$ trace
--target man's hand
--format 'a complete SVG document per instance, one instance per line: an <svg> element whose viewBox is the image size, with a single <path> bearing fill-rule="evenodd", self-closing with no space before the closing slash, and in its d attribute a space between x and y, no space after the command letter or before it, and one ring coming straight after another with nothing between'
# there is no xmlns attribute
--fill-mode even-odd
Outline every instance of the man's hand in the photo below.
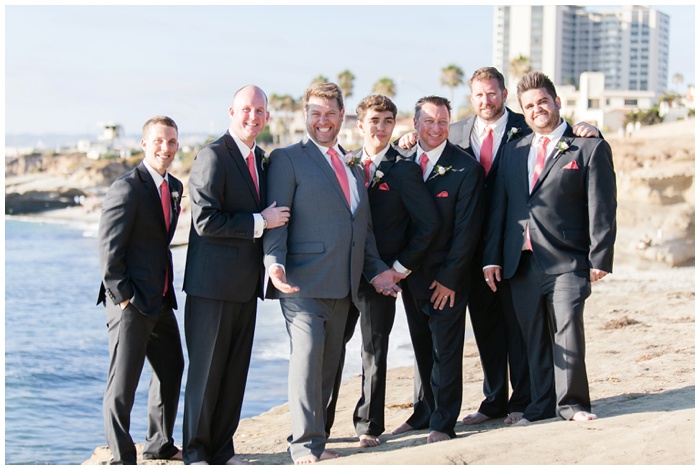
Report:
<svg viewBox="0 0 700 470"><path fill-rule="evenodd" d="M275 287L280 291L284 293L294 293L300 290L298 286L293 286L287 283L286 274L284 270L281 265L273 265L269 270L269 275L270 279Z"/></svg>
<svg viewBox="0 0 700 470"><path fill-rule="evenodd" d="M455 291L452 290L442 285L438 281L433 281L429 288L434 290L430 300L436 310L443 310L448 301L449 301L450 308L454 306L455 295Z"/></svg>
<svg viewBox="0 0 700 470"><path fill-rule="evenodd" d="M399 139L399 146L404 149L409 149L416 145L417 141L417 132L412 132L404 135Z"/></svg>
<svg viewBox="0 0 700 470"><path fill-rule="evenodd" d="M496 266L493 267L489 267L483 270L485 283L486 282L494 293L497 289L496 282L501 282L501 268Z"/></svg>
<svg viewBox="0 0 700 470"><path fill-rule="evenodd" d="M389 269L376 276L371 280L371 284L375 287L376 292L395 297L401 292L400 287L396 284L397 280L403 279L407 276L392 269Z"/></svg>
<svg viewBox="0 0 700 470"><path fill-rule="evenodd" d="M261 212L262 217L267 221L267 229L279 227L283 225L288 222L290 214L289 213L289 208L285 206L277 207L276 201L269 206Z"/></svg>
<svg viewBox="0 0 700 470"><path fill-rule="evenodd" d="M581 122L573 126L573 133L578 137L599 137L599 131L596 127L589 124L585 122Z"/></svg>
<svg viewBox="0 0 700 470"><path fill-rule="evenodd" d="M119 304L122 310L123 310L129 305L130 301L130 299L127 299Z"/></svg>
<svg viewBox="0 0 700 470"><path fill-rule="evenodd" d="M590 269L590 282L596 282L596 281L601 279L607 275L608 273L604 271L596 269Z"/></svg>

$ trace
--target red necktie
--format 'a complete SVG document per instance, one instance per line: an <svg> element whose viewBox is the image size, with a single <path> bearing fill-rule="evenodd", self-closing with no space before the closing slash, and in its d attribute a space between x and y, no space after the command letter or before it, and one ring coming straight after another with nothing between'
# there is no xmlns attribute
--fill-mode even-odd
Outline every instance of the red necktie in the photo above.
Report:
<svg viewBox="0 0 700 470"><path fill-rule="evenodd" d="M161 203L165 222L166 232L169 233L171 219L170 206L170 195L168 189L168 183L164 179L160 186ZM163 293L164 297L167 292L169 283L169 270L166 264L166 272L165 283Z"/></svg>
<svg viewBox="0 0 700 470"><path fill-rule="evenodd" d="M348 179L344 165L341 161L337 152L333 148L329 148L327 152L331 158L331 162L337 177L340 185L342 189L349 207L351 207L350 191Z"/></svg>
<svg viewBox="0 0 700 470"><path fill-rule="evenodd" d="M259 199L260 197L260 193L257 176L255 165L255 158L253 152L251 151L246 159L247 165L256 189Z"/></svg>
<svg viewBox="0 0 700 470"><path fill-rule="evenodd" d="M540 137L540 147L538 151L534 169L533 172L533 177L530 190L532 191L539 177L544 166L547 153L547 146L550 140L546 137Z"/></svg>
<svg viewBox="0 0 700 470"><path fill-rule="evenodd" d="M424 180L425 178L425 173L429 160L425 152L420 157L420 165L422 172Z"/></svg>
<svg viewBox="0 0 700 470"><path fill-rule="evenodd" d="M480 162L484 169L487 175L492 165L492 161L493 157L492 155L493 149L493 130L489 127L487 127L487 134L482 143L480 151Z"/></svg>
<svg viewBox="0 0 700 470"><path fill-rule="evenodd" d="M368 187L370 183L371 168L372 160L368 158L363 162L364 166L365 176L366 177L365 186Z"/></svg>

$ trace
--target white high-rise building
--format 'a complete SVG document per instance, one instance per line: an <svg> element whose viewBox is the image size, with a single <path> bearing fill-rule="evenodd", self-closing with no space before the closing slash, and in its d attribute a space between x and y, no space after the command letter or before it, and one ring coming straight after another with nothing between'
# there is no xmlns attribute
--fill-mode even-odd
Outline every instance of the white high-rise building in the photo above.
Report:
<svg viewBox="0 0 700 470"><path fill-rule="evenodd" d="M537 6L495 6L493 49L493 63L504 75L513 96L516 77L509 77L511 61L521 56L528 58L531 69L542 71L557 85L572 84L578 86L580 74L584 72L602 72L605 76L605 88L611 90L630 90L651 91L659 95L666 91L668 78L669 16L659 11L641 6L622 6L618 9L598 12L588 11L583 7L562 5L541 5Z"/></svg>

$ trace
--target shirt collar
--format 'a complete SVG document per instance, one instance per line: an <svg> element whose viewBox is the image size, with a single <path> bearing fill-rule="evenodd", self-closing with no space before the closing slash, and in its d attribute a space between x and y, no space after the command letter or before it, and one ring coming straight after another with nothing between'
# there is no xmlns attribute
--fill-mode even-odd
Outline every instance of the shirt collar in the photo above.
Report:
<svg viewBox="0 0 700 470"><path fill-rule="evenodd" d="M368 159L371 159L372 162L377 168L383 160L391 144L387 144L385 148L375 155L371 156L367 153L365 148L363 146L362 159L363 162Z"/></svg>
<svg viewBox="0 0 700 470"><path fill-rule="evenodd" d="M318 143L307 133L308 140L314 143L325 157L326 157L328 151L330 147L326 147ZM340 150L339 145L337 140L336 138L336 143L334 144L332 148L336 151L339 156L343 156L345 154Z"/></svg>
<svg viewBox="0 0 700 470"><path fill-rule="evenodd" d="M144 159L143 161L144 165L148 171L157 187L159 190L161 185L164 180L168 181L167 180L168 174L166 169L166 171L164 176L162 176L148 164L146 160Z"/></svg>
<svg viewBox="0 0 700 470"><path fill-rule="evenodd" d="M422 149L419 142L417 149L417 157L420 158L421 153L426 153L431 164L435 165L439 159L444 150L446 146L447 140L445 140L442 144L435 148L427 152Z"/></svg>
<svg viewBox="0 0 700 470"><path fill-rule="evenodd" d="M236 135L229 130L229 133L234 140L240 152L244 159L246 159L251 151L254 155L256 145L255 141L252 148L250 148L240 139Z"/></svg>
<svg viewBox="0 0 700 470"><path fill-rule="evenodd" d="M550 134L544 135L536 133L533 142L536 144L538 144L541 138L545 137L549 138L549 143L555 143L559 141L562 137L567 127L567 122L563 119L560 118L561 122Z"/></svg>

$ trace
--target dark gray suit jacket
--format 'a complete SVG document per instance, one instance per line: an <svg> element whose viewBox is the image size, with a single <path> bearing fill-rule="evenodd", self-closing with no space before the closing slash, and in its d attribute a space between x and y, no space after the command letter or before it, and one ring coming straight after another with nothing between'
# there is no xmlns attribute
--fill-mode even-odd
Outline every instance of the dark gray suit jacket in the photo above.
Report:
<svg viewBox="0 0 700 470"><path fill-rule="evenodd" d="M268 179L268 200L277 202L278 206L290 206L290 219L288 224L269 230L264 237L265 265L268 269L273 264L284 265L288 282L299 287L300 292L289 294L280 293L270 282L266 296L270 298L343 298L350 295L355 299L363 271L368 281L388 268L379 257L372 229L369 201L364 183L364 173L360 165L352 168L356 179L349 184L356 184L361 199L353 215L335 174L325 157L313 142L305 138L300 143L273 151L270 156Z"/></svg>
<svg viewBox="0 0 700 470"><path fill-rule="evenodd" d="M187 294L210 299L235 302L248 302L256 296L262 298L263 267L262 262L262 240L253 238L254 220L252 214L261 212L266 206L266 170L262 164L263 151L256 147L256 159L261 200L257 195L253 181L244 159L232 136L227 132L222 137L200 150L193 164L189 181L189 194L191 199L192 217L184 283L184 289Z"/></svg>
<svg viewBox="0 0 700 470"><path fill-rule="evenodd" d="M510 143L506 146L497 179L492 211L487 223L487 242L483 264L503 266L505 279L513 276L519 263L525 234L525 226L529 223L533 254L542 271L548 274L557 274L594 269L612 272L614 243L616 236L616 185L611 148L605 140L598 138L578 138L573 135L570 125L560 141L569 146L565 151L555 150L547 161L531 194L529 188L527 161L534 134Z"/></svg>
<svg viewBox="0 0 700 470"><path fill-rule="evenodd" d="M163 291L166 280L166 272L170 273L170 285L166 294L173 309L178 307L172 284L173 265L169 245L177 226L183 187L181 181L168 174L169 191L178 195L171 198L172 207L170 229L166 231L160 195L146 167L142 164L118 178L110 187L104 201L99 228L98 242L102 277L98 298L98 305L108 299L116 305L128 299L133 307L146 315L158 314L163 298Z"/></svg>

